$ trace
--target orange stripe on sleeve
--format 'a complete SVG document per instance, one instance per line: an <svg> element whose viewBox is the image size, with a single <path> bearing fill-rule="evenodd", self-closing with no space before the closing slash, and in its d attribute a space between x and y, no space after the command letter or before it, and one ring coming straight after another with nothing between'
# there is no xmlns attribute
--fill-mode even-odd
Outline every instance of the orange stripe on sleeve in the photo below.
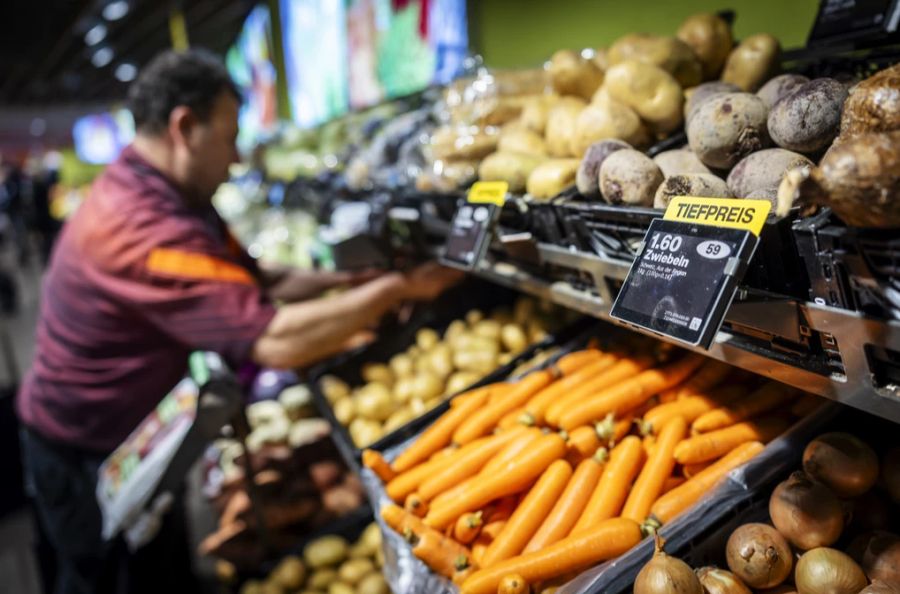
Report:
<svg viewBox="0 0 900 594"><path fill-rule="evenodd" d="M166 248L154 248L149 255L146 264L148 270L153 273L185 279L215 280L220 281L254 285L258 283L247 270L240 266L215 257L199 253Z"/></svg>

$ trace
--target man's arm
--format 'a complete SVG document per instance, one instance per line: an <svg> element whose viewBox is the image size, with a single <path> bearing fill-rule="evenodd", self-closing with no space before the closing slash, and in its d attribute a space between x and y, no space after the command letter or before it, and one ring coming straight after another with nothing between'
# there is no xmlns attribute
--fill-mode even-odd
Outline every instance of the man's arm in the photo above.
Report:
<svg viewBox="0 0 900 594"><path fill-rule="evenodd" d="M325 291L340 286L358 284L375 277L374 273L368 271L358 272L334 271L311 271L303 270L293 267L267 263L260 263L259 268L260 283L271 300L289 303L306 300L321 296Z"/></svg>
<svg viewBox="0 0 900 594"><path fill-rule="evenodd" d="M281 307L252 348L253 360L261 365L274 368L292 368L301 367L339 352L347 339L357 332L375 323L388 311L406 299L431 300L460 278L460 273L433 265L426 265L407 275L390 273L333 297L290 304Z"/></svg>

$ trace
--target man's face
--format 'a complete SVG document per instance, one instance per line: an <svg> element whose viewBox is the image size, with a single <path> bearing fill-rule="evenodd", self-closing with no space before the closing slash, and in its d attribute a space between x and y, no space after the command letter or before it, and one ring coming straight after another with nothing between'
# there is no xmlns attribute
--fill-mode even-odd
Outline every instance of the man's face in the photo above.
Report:
<svg viewBox="0 0 900 594"><path fill-rule="evenodd" d="M186 136L185 167L185 184L194 199L208 201L221 183L227 181L229 174L229 166L239 159L235 143L238 131L238 102L232 94L223 91L217 98L207 120L197 121Z"/></svg>

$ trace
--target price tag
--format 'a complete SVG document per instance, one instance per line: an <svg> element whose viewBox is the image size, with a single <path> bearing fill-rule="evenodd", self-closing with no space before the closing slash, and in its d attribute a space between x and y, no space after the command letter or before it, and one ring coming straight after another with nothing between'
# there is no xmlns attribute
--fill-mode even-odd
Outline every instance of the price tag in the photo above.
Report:
<svg viewBox="0 0 900 594"><path fill-rule="evenodd" d="M689 344L708 348L719 329L739 283L758 243L757 235L771 206L769 201L695 198L678 197L670 204L664 219L653 219L635 260L610 312L613 318Z"/></svg>
<svg viewBox="0 0 900 594"><path fill-rule="evenodd" d="M808 45L813 46L860 40L871 41L896 32L900 18L900 4L894 0L823 0L820 4L817 16L808 39Z"/></svg>
<svg viewBox="0 0 900 594"><path fill-rule="evenodd" d="M502 208L508 188L507 182L477 182L470 190L466 202L459 207L452 221L441 260L448 265L469 269L474 268L484 255L490 244L492 230Z"/></svg>

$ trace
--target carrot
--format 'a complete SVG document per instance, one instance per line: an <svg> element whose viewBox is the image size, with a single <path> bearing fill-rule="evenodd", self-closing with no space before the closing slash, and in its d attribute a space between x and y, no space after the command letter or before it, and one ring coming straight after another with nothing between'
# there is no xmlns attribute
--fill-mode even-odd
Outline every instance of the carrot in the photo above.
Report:
<svg viewBox="0 0 900 594"><path fill-rule="evenodd" d="M456 485L439 494L429 502L429 508L438 507L442 506L448 501L458 496L475 483L478 479L478 475L467 478Z"/></svg>
<svg viewBox="0 0 900 594"><path fill-rule="evenodd" d="M642 538L640 527L633 521L621 518L615 518L604 522L588 532L578 536L565 538L544 549L502 561L494 565L478 570L464 582L460 590L461 594L495 594L502 579L507 575L514 573L520 574L529 584L549 579L576 569L582 569L619 556L635 546Z"/></svg>
<svg viewBox="0 0 900 594"><path fill-rule="evenodd" d="M527 594L530 590L529 585L521 575L515 573L511 573L502 578L498 586L497 594Z"/></svg>
<svg viewBox="0 0 900 594"><path fill-rule="evenodd" d="M422 433L420 437L395 459L392 465L393 470L398 473L405 472L426 459L450 443L452 435L459 425L468 418L485 403L490 392L490 385L473 391L452 400L450 410L443 414L438 420Z"/></svg>
<svg viewBox="0 0 900 594"><path fill-rule="evenodd" d="M677 387L677 391L675 396L676 400L685 397L706 392L722 383L734 369L734 367L726 363L708 358L701 367L680 386Z"/></svg>
<svg viewBox="0 0 900 594"><path fill-rule="evenodd" d="M675 449L675 459L682 464L692 464L716 459L723 456L741 444L752 441L769 442L787 429L788 423L780 417L769 417L756 421L748 421L736 424L726 428L694 436L682 441Z"/></svg>
<svg viewBox="0 0 900 594"><path fill-rule="evenodd" d="M467 545L473 542L478 535L483 525L482 511L463 514L456 523L454 527L453 534L454 538L461 543Z"/></svg>
<svg viewBox="0 0 900 594"><path fill-rule="evenodd" d="M705 469L712 465L712 461L693 464L687 464L682 467L682 472L687 479L692 478L701 472Z"/></svg>
<svg viewBox="0 0 900 594"><path fill-rule="evenodd" d="M511 411L502 417L498 423L498 428L503 429L508 429L518 425L530 426L534 424L533 418L529 416L524 408L520 407Z"/></svg>
<svg viewBox="0 0 900 594"><path fill-rule="evenodd" d="M586 426L577 428L568 434L567 445L567 458L570 462L575 461L576 464L585 459L591 458L597 451L601 444L600 440L595 429L589 426Z"/></svg>
<svg viewBox="0 0 900 594"><path fill-rule="evenodd" d="M621 515L641 523L645 521L653 504L663 492L664 484L671 475L675 465L674 450L687 433L687 422L681 417L675 417L662 428L649 456L634 484L627 499Z"/></svg>
<svg viewBox="0 0 900 594"><path fill-rule="evenodd" d="M660 404L665 404L673 402L677 400L680 387L675 387L664 391L659 394L659 400Z"/></svg>
<svg viewBox="0 0 900 594"><path fill-rule="evenodd" d="M504 529L514 509L504 518L502 519L493 520L484 525L480 536L485 537L488 541L489 545Z"/></svg>
<svg viewBox="0 0 900 594"><path fill-rule="evenodd" d="M404 503L404 509L415 516L420 518L426 516L428 509L428 504L421 497L418 493L414 492L407 497Z"/></svg>
<svg viewBox="0 0 900 594"><path fill-rule="evenodd" d="M538 391L548 385L553 379L553 372L546 370L540 370L530 374L515 384L513 388L501 399L480 408L472 413L454 432L452 438L453 442L461 445L466 444L490 432L504 415L518 407L522 406Z"/></svg>
<svg viewBox="0 0 900 594"><path fill-rule="evenodd" d="M453 575L451 579L454 584L460 587L464 581L473 574L476 570L475 566L477 565L477 561L476 563L462 570L457 570ZM474 561L475 555L474 549L472 552L473 561Z"/></svg>
<svg viewBox="0 0 900 594"><path fill-rule="evenodd" d="M795 389L787 385L774 382L769 382L747 396L728 406L718 408L703 415L694 421L692 425L693 431L702 433L724 428L771 410L783 404L796 393Z"/></svg>
<svg viewBox="0 0 900 594"><path fill-rule="evenodd" d="M589 348L583 350L571 352L562 356L556 361L555 366L562 375L571 375L606 354L595 348Z"/></svg>
<svg viewBox="0 0 900 594"><path fill-rule="evenodd" d="M651 515L662 523L666 523L699 500L702 496L714 488L727 473L749 461L764 449L764 445L757 441L741 444L720 460L686 481L685 483L662 496L654 504L651 510Z"/></svg>
<svg viewBox="0 0 900 594"><path fill-rule="evenodd" d="M564 374L562 378L554 382L536 394L526 403L525 408L537 424L543 423L545 412L556 400L612 366L617 359L614 355L607 354L599 355L594 357L576 371Z"/></svg>
<svg viewBox="0 0 900 594"><path fill-rule="evenodd" d="M479 472L488 461L519 435L527 430L521 426L499 434L480 438L460 448L459 453L419 485L418 492L424 501L429 501L437 495Z"/></svg>
<svg viewBox="0 0 900 594"><path fill-rule="evenodd" d="M488 524L494 524L498 522L508 520L519 503L519 497L515 495L511 495L502 498L498 500L487 509L486 520ZM492 537L497 535L493 533Z"/></svg>
<svg viewBox="0 0 900 594"><path fill-rule="evenodd" d="M560 415L575 403L589 397L593 394L608 387L615 385L637 374L650 367L653 361L648 357L640 357L638 358L625 358L617 361L613 365L569 392L548 406L544 418L546 423L554 426L558 426Z"/></svg>
<svg viewBox="0 0 900 594"><path fill-rule="evenodd" d="M489 404L505 397L515 385L514 383L502 382L491 385L493 386L489 393L488 400Z"/></svg>
<svg viewBox="0 0 900 594"><path fill-rule="evenodd" d="M656 444L656 435L650 434L643 437L642 442L642 447L646 458L650 456Z"/></svg>
<svg viewBox="0 0 900 594"><path fill-rule="evenodd" d="M484 466L479 474L489 474L500 468L509 461L514 459L532 443L543 435L539 429L535 428L528 428L517 435L496 455Z"/></svg>
<svg viewBox="0 0 900 594"><path fill-rule="evenodd" d="M629 489L643 462L643 452L640 439L635 436L628 436L612 450L609 460L598 483L582 513L569 535L583 534L593 529L603 521L618 515L627 498Z"/></svg>
<svg viewBox="0 0 900 594"><path fill-rule="evenodd" d="M508 462L491 476L485 476L464 493L437 509L433 505L425 520L426 524L436 528L444 528L463 513L479 509L494 499L517 493L523 489L541 474L554 461L563 457L565 453L565 442L558 434L548 434L537 440L517 458Z"/></svg>
<svg viewBox="0 0 900 594"><path fill-rule="evenodd" d="M443 467L455 457L459 453L455 451L449 454L435 457L410 469L399 474L386 485L385 489L388 496L396 502L403 502L407 496L418 489L419 485L436 471Z"/></svg>
<svg viewBox="0 0 900 594"><path fill-rule="evenodd" d="M589 458L582 461L576 468L565 489L540 527L525 547L523 552L527 553L543 549L567 536L577 521L596 487L602 473L603 466L595 459Z"/></svg>
<svg viewBox="0 0 900 594"><path fill-rule="evenodd" d="M362 454L362 459L363 465L373 471L379 478L382 482L387 483L395 477L396 473L380 453L370 449L365 449Z"/></svg>
<svg viewBox="0 0 900 594"><path fill-rule="evenodd" d="M412 553L425 563L435 572L448 578L452 578L455 573L465 569L471 565L471 551L462 545L432 530L420 534L416 534L412 537L413 543Z"/></svg>
<svg viewBox="0 0 900 594"><path fill-rule="evenodd" d="M482 533L472 544L471 548L473 565L479 567L483 566L483 557L491 541L491 539L485 537ZM453 582L460 586L462 583Z"/></svg>
<svg viewBox="0 0 900 594"><path fill-rule="evenodd" d="M381 514L386 524L398 534L403 535L409 531L423 533L428 529L419 517L418 518L398 506L391 504L387 504L381 508Z"/></svg>
<svg viewBox="0 0 900 594"><path fill-rule="evenodd" d="M814 412L823 404L826 403L824 399L816 395L806 393L791 406L790 413L796 417L805 417Z"/></svg>
<svg viewBox="0 0 900 594"><path fill-rule="evenodd" d="M685 477L677 476L671 476L666 479L662 491L662 495L685 483L687 479Z"/></svg>
<svg viewBox="0 0 900 594"><path fill-rule="evenodd" d="M572 475L572 467L563 460L557 460L547 468L513 513L503 530L493 541L484 555L482 565L487 566L519 554L540 526L565 488Z"/></svg>
<svg viewBox="0 0 900 594"><path fill-rule="evenodd" d="M748 392L747 388L735 385L717 389L712 391L708 395L700 394L690 395L666 404L660 404L644 414L640 425L642 434L655 433L667 422L677 416L683 417L688 424L692 423L702 415L742 396Z"/></svg>
<svg viewBox="0 0 900 594"><path fill-rule="evenodd" d="M575 403L559 416L559 426L564 429L573 428L604 417L607 413L621 414L642 404L659 392L678 383L702 363L702 357L692 353L662 368L643 371L630 379L594 394L589 398Z"/></svg>
<svg viewBox="0 0 900 594"><path fill-rule="evenodd" d="M595 430L600 440L605 443L616 444L628 434L633 425L634 418L632 413L627 413L616 420L614 413L609 413L604 419L595 425Z"/></svg>

